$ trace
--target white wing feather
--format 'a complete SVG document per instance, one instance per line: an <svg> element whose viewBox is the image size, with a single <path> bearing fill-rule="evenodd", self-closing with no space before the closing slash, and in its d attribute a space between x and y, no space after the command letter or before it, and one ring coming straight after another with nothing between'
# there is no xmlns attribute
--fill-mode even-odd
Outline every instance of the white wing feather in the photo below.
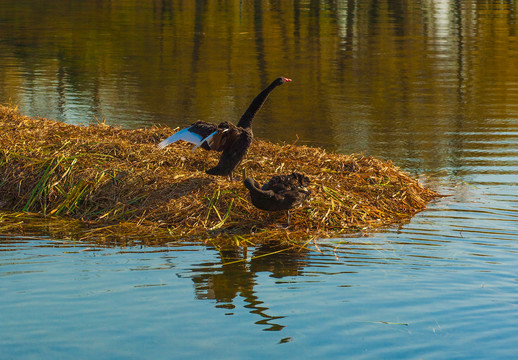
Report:
<svg viewBox="0 0 518 360"><path fill-rule="evenodd" d="M179 140L183 140L189 142L193 144L198 145L202 143L202 136L196 134L189 131L189 127L179 131L175 133L169 137L158 144L158 148L162 149L163 148L170 144L175 142Z"/></svg>
<svg viewBox="0 0 518 360"><path fill-rule="evenodd" d="M210 141L217 132L218 131L215 131L208 136L200 141L192 150L194 152L205 140L209 145L211 144Z"/></svg>

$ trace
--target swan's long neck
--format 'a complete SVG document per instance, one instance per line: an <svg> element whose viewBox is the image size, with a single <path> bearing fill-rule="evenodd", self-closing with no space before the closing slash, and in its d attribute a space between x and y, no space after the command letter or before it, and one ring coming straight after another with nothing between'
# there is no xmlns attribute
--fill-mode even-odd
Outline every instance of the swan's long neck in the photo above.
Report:
<svg viewBox="0 0 518 360"><path fill-rule="evenodd" d="M254 98L254 99L240 119L237 125L239 127L245 128L249 128L252 126L252 122L256 114L264 103L273 89L279 85L274 81L266 88Z"/></svg>
<svg viewBox="0 0 518 360"><path fill-rule="evenodd" d="M260 188L258 183L253 179L249 178L246 178L244 182L245 187L252 193L259 194L263 194L266 192Z"/></svg>

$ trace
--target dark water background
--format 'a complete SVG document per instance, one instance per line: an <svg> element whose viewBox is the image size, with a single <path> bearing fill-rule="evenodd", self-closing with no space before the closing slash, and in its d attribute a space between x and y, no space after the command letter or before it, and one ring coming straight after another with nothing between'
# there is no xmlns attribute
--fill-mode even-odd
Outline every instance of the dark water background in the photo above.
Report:
<svg viewBox="0 0 518 360"><path fill-rule="evenodd" d="M294 80L274 92L253 123L256 137L319 146L341 153L360 152L390 160L448 197L436 202L405 225L374 234L359 234L341 239L323 239L308 251L288 251L257 258L276 249L260 248L221 253L208 245L171 243L160 247L113 247L34 236L0 235L0 357L13 358L281 358L515 359L518 351L518 10L517 1L369 1L255 1L0 0L0 103L17 105L25 115L48 117L75 124L101 121L130 128L160 124L183 126L197 120L236 121L254 96L273 79L282 75ZM239 258L247 261L223 265Z"/></svg>

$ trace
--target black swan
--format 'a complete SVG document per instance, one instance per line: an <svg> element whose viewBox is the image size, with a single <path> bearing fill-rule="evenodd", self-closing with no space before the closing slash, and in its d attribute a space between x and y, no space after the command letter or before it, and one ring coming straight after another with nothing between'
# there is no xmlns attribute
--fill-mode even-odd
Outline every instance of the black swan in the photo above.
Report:
<svg viewBox="0 0 518 360"><path fill-rule="evenodd" d="M253 178L246 178L243 185L249 190L252 204L259 209L269 211L287 211L287 221L288 227L290 217L289 210L292 208L302 204L310 195L310 191L306 189L310 182L308 177L298 173L293 173L290 175L278 175L273 177L265 184L261 187Z"/></svg>
<svg viewBox="0 0 518 360"><path fill-rule="evenodd" d="M195 144L193 151L198 147L208 150L222 151L219 163L214 167L205 172L211 175L228 176L232 181L232 172L239 164L245 155L253 139L252 126L252 122L256 114L263 104L273 89L285 83L291 81L291 79L280 77L275 80L259 94L254 99L240 119L237 126L229 122L223 122L218 125L201 121L194 122L190 127L180 130L160 143L157 147L162 148L179 140L183 140Z"/></svg>

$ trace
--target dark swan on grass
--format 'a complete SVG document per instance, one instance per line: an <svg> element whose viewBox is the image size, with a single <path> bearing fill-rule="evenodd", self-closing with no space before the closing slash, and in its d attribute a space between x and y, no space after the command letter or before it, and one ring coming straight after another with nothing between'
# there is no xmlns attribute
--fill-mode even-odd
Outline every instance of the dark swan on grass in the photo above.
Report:
<svg viewBox="0 0 518 360"><path fill-rule="evenodd" d="M236 125L226 121L219 124L197 121L190 126L177 132L160 143L157 147L162 148L179 140L183 140L196 145L193 149L193 151L198 147L208 150L212 150L222 152L218 164L205 172L210 175L227 176L232 180L232 172L241 162L251 144L253 139L252 126L252 122L255 116L268 97L272 90L286 82L290 82L291 79L280 77L275 80L267 87L256 96Z"/></svg>
<svg viewBox="0 0 518 360"><path fill-rule="evenodd" d="M289 210L302 204L310 195L310 191L306 188L310 182L308 177L296 172L289 175L280 175L274 176L265 184L261 187L253 178L245 178L244 185L249 191L252 204L259 209L267 211L287 211L287 224L289 227L290 215Z"/></svg>

